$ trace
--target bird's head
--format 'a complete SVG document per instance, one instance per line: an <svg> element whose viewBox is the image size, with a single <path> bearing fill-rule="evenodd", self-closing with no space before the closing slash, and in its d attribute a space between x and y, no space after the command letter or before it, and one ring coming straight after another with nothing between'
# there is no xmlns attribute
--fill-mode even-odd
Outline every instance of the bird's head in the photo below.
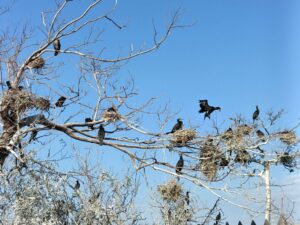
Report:
<svg viewBox="0 0 300 225"><path fill-rule="evenodd" d="M182 121L183 123L182 118L178 118L177 121L178 123L182 123Z"/></svg>

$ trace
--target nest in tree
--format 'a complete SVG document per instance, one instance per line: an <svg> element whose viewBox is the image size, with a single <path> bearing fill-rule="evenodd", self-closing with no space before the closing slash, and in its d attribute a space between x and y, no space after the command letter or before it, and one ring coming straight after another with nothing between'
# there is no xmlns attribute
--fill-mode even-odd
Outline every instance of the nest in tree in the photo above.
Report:
<svg viewBox="0 0 300 225"><path fill-rule="evenodd" d="M173 143L180 144L184 144L188 142L189 141L193 140L196 136L196 132L195 130L187 129L185 130L179 130L173 133L172 134L172 138L171 142Z"/></svg>
<svg viewBox="0 0 300 225"><path fill-rule="evenodd" d="M296 166L295 159L294 161L295 157L290 155L288 152L284 152L283 154L279 154L278 153L277 158L279 162L280 163L286 167L290 169L291 168L295 167Z"/></svg>
<svg viewBox="0 0 300 225"><path fill-rule="evenodd" d="M177 180L171 180L166 183L167 184L159 185L158 186L157 191L159 192L163 200L168 201L176 202L180 197L182 194L182 190L183 192L182 186L175 181Z"/></svg>
<svg viewBox="0 0 300 225"><path fill-rule="evenodd" d="M242 135L240 136L248 135L250 134L253 129L253 128L249 126L246 124L242 125L241 125L237 127L236 131L237 135Z"/></svg>
<svg viewBox="0 0 300 225"><path fill-rule="evenodd" d="M49 109L50 105L50 101L41 97L37 97L37 96L27 92L19 90L20 89L12 89L5 92L0 106L0 110L1 116L3 120L6 120L7 118L14 119L12 115L16 115L18 113L23 113L28 110L33 108L38 109L45 111Z"/></svg>
<svg viewBox="0 0 300 225"><path fill-rule="evenodd" d="M218 146L213 143L213 139L209 139L204 142L204 144L201 149L200 156L199 166L200 170L210 181L214 181L217 175L217 173L219 169L219 163L222 159L222 154Z"/></svg>
<svg viewBox="0 0 300 225"><path fill-rule="evenodd" d="M249 164L251 160L251 155L245 150L241 150L243 151L237 151L237 152L236 156L234 160L236 163L245 164L243 165Z"/></svg>
<svg viewBox="0 0 300 225"><path fill-rule="evenodd" d="M27 68L34 69L39 69L43 68L45 64L45 60L41 57L38 57L29 62L27 66L29 67Z"/></svg>
<svg viewBox="0 0 300 225"><path fill-rule="evenodd" d="M121 120L122 116L116 111L106 111L103 113L103 117L104 121L109 122L114 122L118 120Z"/></svg>
<svg viewBox="0 0 300 225"><path fill-rule="evenodd" d="M283 132L279 132L277 135L279 136L280 141L281 141L288 145L296 144L297 143L297 139L296 135L294 131L281 131Z"/></svg>

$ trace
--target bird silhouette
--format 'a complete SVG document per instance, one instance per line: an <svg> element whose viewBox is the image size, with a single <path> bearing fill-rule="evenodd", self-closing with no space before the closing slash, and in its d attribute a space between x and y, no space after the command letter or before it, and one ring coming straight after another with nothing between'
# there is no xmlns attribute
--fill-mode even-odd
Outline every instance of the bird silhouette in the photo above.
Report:
<svg viewBox="0 0 300 225"><path fill-rule="evenodd" d="M89 123L94 121L90 118L85 118L85 123ZM88 126L92 131L94 129L94 125L93 124L89 124Z"/></svg>
<svg viewBox="0 0 300 225"><path fill-rule="evenodd" d="M176 165L176 172L177 174L181 174L181 172L183 168L184 164L184 160L183 159L182 154L180 154L180 157Z"/></svg>
<svg viewBox="0 0 300 225"><path fill-rule="evenodd" d="M61 44L59 39L55 39L53 43L53 46L55 51L54 56L57 56L61 48Z"/></svg>
<svg viewBox="0 0 300 225"><path fill-rule="evenodd" d="M242 225L242 222L240 221L239 220L238 225Z"/></svg>
<svg viewBox="0 0 300 225"><path fill-rule="evenodd" d="M263 139L265 136L265 135L261 130L257 130L256 133L256 134L258 137L258 138L262 139L263 142L265 140Z"/></svg>
<svg viewBox="0 0 300 225"><path fill-rule="evenodd" d="M187 191L185 197L185 201L188 206L190 203L190 198L189 193L191 192Z"/></svg>
<svg viewBox="0 0 300 225"><path fill-rule="evenodd" d="M258 119L258 118L260 111L257 105L256 108L256 109L253 114L252 119L253 117L253 122Z"/></svg>
<svg viewBox="0 0 300 225"><path fill-rule="evenodd" d="M76 179L76 183L74 187L74 191L75 189L76 191L80 189L80 182L77 180Z"/></svg>
<svg viewBox="0 0 300 225"><path fill-rule="evenodd" d="M29 139L29 143L36 140L36 139L38 132L37 130L33 130L31 133L31 135Z"/></svg>
<svg viewBox="0 0 300 225"><path fill-rule="evenodd" d="M225 225L229 225L229 223L227 221Z"/></svg>
<svg viewBox="0 0 300 225"><path fill-rule="evenodd" d="M219 211L218 216L217 214L215 221L216 219L216 225L218 225L219 222L221 218L221 213Z"/></svg>
<svg viewBox="0 0 300 225"><path fill-rule="evenodd" d="M199 104L200 108L199 113L205 113L204 115L204 119L209 118L210 120L210 117L211 113L215 111L216 110L221 110L221 108L219 107L210 106L208 103L208 100L199 100Z"/></svg>
<svg viewBox="0 0 300 225"><path fill-rule="evenodd" d="M57 100L57 102L55 104L56 107L62 107L66 99L66 97L62 96Z"/></svg>
<svg viewBox="0 0 300 225"><path fill-rule="evenodd" d="M255 221L253 220L252 219L251 225L256 225Z"/></svg>
<svg viewBox="0 0 300 225"><path fill-rule="evenodd" d="M11 90L12 88L10 81L6 81L6 84L8 88L8 90Z"/></svg>
<svg viewBox="0 0 300 225"><path fill-rule="evenodd" d="M103 141L105 137L105 130L102 124L101 124L98 131L98 139L100 144L103 144Z"/></svg>
<svg viewBox="0 0 300 225"><path fill-rule="evenodd" d="M115 112L116 114L117 111L115 107L113 106L109 108L108 107L107 112Z"/></svg>
<svg viewBox="0 0 300 225"><path fill-rule="evenodd" d="M179 130L182 130L183 126L183 122L182 119L179 118L178 117L177 122L173 127L171 131L166 133L167 134L173 133Z"/></svg>

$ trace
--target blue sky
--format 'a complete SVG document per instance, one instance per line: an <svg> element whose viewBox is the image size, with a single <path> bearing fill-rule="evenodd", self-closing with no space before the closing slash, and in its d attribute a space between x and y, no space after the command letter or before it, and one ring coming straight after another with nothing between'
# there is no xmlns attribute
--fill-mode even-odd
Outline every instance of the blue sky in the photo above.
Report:
<svg viewBox="0 0 300 225"><path fill-rule="evenodd" d="M298 122L300 107L299 103L300 71L300 28L300 2L296 0L228 0L224 1L200 0L176 0L168 1L154 0L150 1L140 0L118 1L118 7L113 17L120 23L126 25L124 32L113 28L104 31L102 44L108 49L104 52L109 56L127 52L131 43L137 48L144 44L152 46L153 20L161 34L171 15L179 7L183 10L179 23L183 25L191 25L184 28L175 30L165 44L157 51L148 55L132 60L119 71L118 75L124 77L133 76L135 80L135 86L139 90L140 96L137 103L153 95L160 98L159 103L170 100L174 109L186 123L190 120L205 130L211 125L211 121L203 121L203 116L198 114L198 99L208 99L211 104L221 106L222 110L211 117L220 124L230 117L241 113L250 119L256 105L260 107L262 114L271 109L278 110L284 108L286 112L278 127L292 127ZM8 20L0 20L1 28L8 25L17 26L20 19L33 25L41 25L40 9L51 6L50 1L28 0L17 2ZM83 1L73 0L71 9L67 12L68 16L80 11ZM35 37L38 41L40 34L36 29ZM66 73L66 80L70 79L71 73Z"/></svg>

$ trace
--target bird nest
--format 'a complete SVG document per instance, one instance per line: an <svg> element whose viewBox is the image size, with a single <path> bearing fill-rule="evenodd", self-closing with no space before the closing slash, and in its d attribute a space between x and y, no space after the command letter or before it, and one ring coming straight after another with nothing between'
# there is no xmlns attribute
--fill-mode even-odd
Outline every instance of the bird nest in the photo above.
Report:
<svg viewBox="0 0 300 225"><path fill-rule="evenodd" d="M294 131L281 131L283 132L279 132L277 135L279 136L280 141L281 141L288 145L292 145L297 143L297 139L296 135Z"/></svg>
<svg viewBox="0 0 300 225"><path fill-rule="evenodd" d="M284 154L278 154L277 156L278 162L282 164L283 165L288 168L292 168L296 166L295 158L296 157L291 155L287 152L282 153Z"/></svg>
<svg viewBox="0 0 300 225"><path fill-rule="evenodd" d="M236 131L237 135L242 135L240 136L249 135L252 131L254 129L246 124L242 125L241 125L237 127Z"/></svg>
<svg viewBox="0 0 300 225"><path fill-rule="evenodd" d="M38 57L34 59L28 63L28 68L35 69L39 69L43 68L45 64L45 61L42 57Z"/></svg>
<svg viewBox="0 0 300 225"><path fill-rule="evenodd" d="M104 121L109 122L114 122L120 120L121 120L122 116L116 111L106 111L103 113L103 117Z"/></svg>
<svg viewBox="0 0 300 225"><path fill-rule="evenodd" d="M212 139L207 139L204 143L201 149L200 156L199 167L201 172L207 177L209 181L214 181L217 175L217 173L219 169L219 163L222 158L221 156L222 154L220 150L217 145L214 144Z"/></svg>
<svg viewBox="0 0 300 225"><path fill-rule="evenodd" d="M9 90L5 92L0 105L0 110L2 118L3 119L4 119L12 113L22 113L26 111L27 110L35 108L45 111L49 110L50 104L49 100L37 96L27 92L19 90L20 89L12 89L14 90Z"/></svg>
<svg viewBox="0 0 300 225"><path fill-rule="evenodd" d="M176 202L180 197L182 194L182 190L183 192L182 186L175 181L177 180L171 180L166 183L167 184L159 185L158 186L157 190L161 196L163 200L168 201Z"/></svg>
<svg viewBox="0 0 300 225"><path fill-rule="evenodd" d="M234 129L229 129L222 134L221 137L224 142L228 147L230 149L244 149L245 143L245 136L250 134L253 130L253 128L245 124L246 125L241 125L237 127Z"/></svg>
<svg viewBox="0 0 300 225"><path fill-rule="evenodd" d="M237 151L236 156L234 160L237 164L238 163L245 165L250 163L251 159L251 155L245 150L240 150L242 151Z"/></svg>
<svg viewBox="0 0 300 225"><path fill-rule="evenodd" d="M173 133L172 134L172 138L171 142L173 143L182 144L188 143L186 142L193 140L196 136L196 131L194 130L188 129L184 129L186 130L179 130Z"/></svg>

